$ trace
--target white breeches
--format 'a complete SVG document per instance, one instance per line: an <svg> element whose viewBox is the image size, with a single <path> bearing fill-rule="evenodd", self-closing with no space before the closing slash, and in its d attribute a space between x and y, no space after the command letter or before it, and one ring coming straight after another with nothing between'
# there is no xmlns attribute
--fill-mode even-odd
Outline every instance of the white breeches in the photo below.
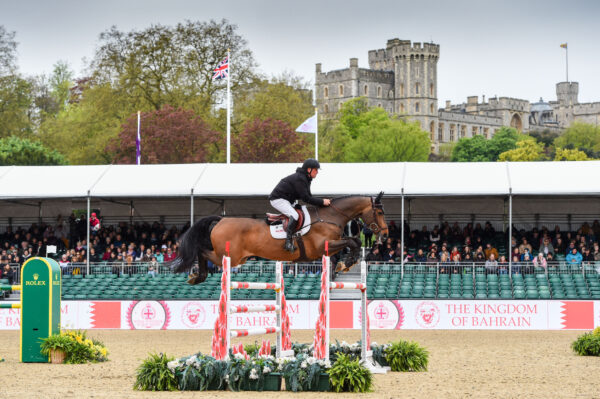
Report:
<svg viewBox="0 0 600 399"><path fill-rule="evenodd" d="M274 208L283 214L287 216L292 218L297 221L298 219L298 215L296 211L292 206L289 201L279 198L280 199L271 200L270 203Z"/></svg>

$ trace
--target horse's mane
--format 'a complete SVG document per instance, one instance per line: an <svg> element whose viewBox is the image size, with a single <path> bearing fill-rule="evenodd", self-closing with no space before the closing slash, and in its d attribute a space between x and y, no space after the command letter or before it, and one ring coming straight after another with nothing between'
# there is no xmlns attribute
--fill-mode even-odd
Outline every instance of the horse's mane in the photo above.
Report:
<svg viewBox="0 0 600 399"><path fill-rule="evenodd" d="M360 197L366 198L370 198L369 196L363 195L343 195L345 196L335 197L330 200L333 202L340 200L351 198Z"/></svg>

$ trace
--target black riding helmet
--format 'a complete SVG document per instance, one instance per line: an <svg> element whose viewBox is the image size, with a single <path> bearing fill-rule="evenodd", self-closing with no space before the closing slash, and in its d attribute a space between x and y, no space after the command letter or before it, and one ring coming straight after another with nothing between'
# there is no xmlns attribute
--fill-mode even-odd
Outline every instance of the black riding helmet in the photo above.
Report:
<svg viewBox="0 0 600 399"><path fill-rule="evenodd" d="M320 169L320 164L316 159L310 158L305 160L302 166L302 169L307 170L310 168L315 169Z"/></svg>

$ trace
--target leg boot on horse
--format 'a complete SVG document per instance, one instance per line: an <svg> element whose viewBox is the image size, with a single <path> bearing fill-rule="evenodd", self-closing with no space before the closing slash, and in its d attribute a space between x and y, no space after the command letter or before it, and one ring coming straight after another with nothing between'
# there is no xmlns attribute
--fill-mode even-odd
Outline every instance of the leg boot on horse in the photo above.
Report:
<svg viewBox="0 0 600 399"><path fill-rule="evenodd" d="M295 229L297 225L297 220L294 220L296 219L290 217L289 220L286 233L287 233L286 240L283 248L292 253L296 250L295 249L293 241L293 234Z"/></svg>

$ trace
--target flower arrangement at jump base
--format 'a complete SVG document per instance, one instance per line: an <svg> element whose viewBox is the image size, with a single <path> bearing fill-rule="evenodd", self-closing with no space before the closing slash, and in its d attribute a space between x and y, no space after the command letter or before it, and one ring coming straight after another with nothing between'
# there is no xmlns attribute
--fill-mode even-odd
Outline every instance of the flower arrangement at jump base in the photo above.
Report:
<svg viewBox="0 0 600 399"><path fill-rule="evenodd" d="M370 371L360 363L360 343L349 344L342 341L330 346L330 362L313 357L313 345L293 343L294 357L276 359L273 355L275 348L271 348L268 342L263 341L262 345L252 344L244 346L240 344L231 348L228 360L217 360L213 357L201 354L176 359L163 355L152 355L138 368L135 389L142 390L219 390L228 389L232 391L280 391L284 379L286 391L298 391L367 392L371 390L374 378ZM382 345L372 344L373 358L383 366L390 366L393 371L426 371L428 363L428 352L416 343L403 341Z"/></svg>
<svg viewBox="0 0 600 399"><path fill-rule="evenodd" d="M54 334L47 338L41 340L41 353L51 358L52 363L81 364L91 362L102 362L108 360L108 350L102 342L87 337L86 332L82 331L64 331L59 334Z"/></svg>
<svg viewBox="0 0 600 399"><path fill-rule="evenodd" d="M600 356L600 327L596 327L592 332L585 333L577 338L577 340L572 343L571 347L575 353L581 356Z"/></svg>

